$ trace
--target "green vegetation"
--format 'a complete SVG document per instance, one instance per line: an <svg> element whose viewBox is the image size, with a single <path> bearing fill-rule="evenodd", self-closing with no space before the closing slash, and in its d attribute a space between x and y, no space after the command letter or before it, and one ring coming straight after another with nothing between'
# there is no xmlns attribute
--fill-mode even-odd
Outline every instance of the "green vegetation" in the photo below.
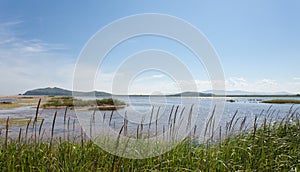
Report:
<svg viewBox="0 0 300 172"><path fill-rule="evenodd" d="M275 100L270 100L262 101L262 103L266 103L281 104L300 104L300 100L293 100L279 99L273 99Z"/></svg>
<svg viewBox="0 0 300 172"><path fill-rule="evenodd" d="M7 131L5 135L0 136L0 171L300 171L300 124L299 115L296 111L290 113L281 121L272 121L268 119L264 119L262 124L258 124L258 118L255 118L252 130L247 132L243 129L240 129L241 133L228 135L224 135L218 142L207 142L198 144L193 144L193 138L187 139L170 151L162 155L156 157L145 159L128 159L112 155L100 148L82 134L79 141L74 141L64 140L61 138L54 140L53 131L56 116L55 112L52 128L52 133L50 138L43 142L38 133L36 137L30 137L26 140L21 132L18 139L10 139ZM237 121L234 116L229 123L229 131L234 120ZM110 144L114 145L117 143L113 142ZM8 125L5 130L8 131Z"/></svg>
<svg viewBox="0 0 300 172"><path fill-rule="evenodd" d="M73 98L71 97L52 97L47 103L43 104L43 107L47 107L54 106L54 107L63 106L72 107L73 105Z"/></svg>
<svg viewBox="0 0 300 172"><path fill-rule="evenodd" d="M87 100L75 99L72 97L64 96L62 97L52 97L49 101L42 106L45 108L62 108L69 107L73 108L74 106L74 105L79 107L94 106L99 106L99 109L104 110L115 110L117 106L127 105L126 104L126 103L120 100L109 98L101 99L91 100Z"/></svg>
<svg viewBox="0 0 300 172"><path fill-rule="evenodd" d="M120 100L116 99L108 98L104 98L106 99L100 99L102 100L97 99L96 101L98 106L107 105L117 105L115 106L120 105L126 105L126 103Z"/></svg>

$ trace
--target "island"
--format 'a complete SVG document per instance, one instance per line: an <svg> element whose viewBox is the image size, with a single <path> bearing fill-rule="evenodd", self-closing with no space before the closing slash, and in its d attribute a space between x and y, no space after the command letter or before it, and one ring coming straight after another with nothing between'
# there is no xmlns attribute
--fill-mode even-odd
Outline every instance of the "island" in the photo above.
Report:
<svg viewBox="0 0 300 172"><path fill-rule="evenodd" d="M63 108L69 108L73 109L74 108L92 110L96 109L101 110L115 110L123 108L124 108L128 105L126 103L120 100L111 98L98 99L94 100L85 100L74 98L70 96L54 96L44 104L41 106L46 109Z"/></svg>

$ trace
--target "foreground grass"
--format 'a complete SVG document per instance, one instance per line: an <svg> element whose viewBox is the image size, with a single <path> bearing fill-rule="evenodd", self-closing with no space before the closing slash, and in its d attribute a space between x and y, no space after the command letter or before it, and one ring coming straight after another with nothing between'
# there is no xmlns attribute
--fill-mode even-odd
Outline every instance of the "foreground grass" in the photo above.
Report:
<svg viewBox="0 0 300 172"><path fill-rule="evenodd" d="M262 101L262 103L266 103L281 104L300 104L300 100L293 100L279 99L273 99L275 100L270 100Z"/></svg>
<svg viewBox="0 0 300 172"><path fill-rule="evenodd" d="M55 141L42 142L31 140L27 141L20 139L11 140L2 136L2 144L0 150L0 171L199 171L236 171L240 170L253 171L300 171L300 124L298 119L287 117L285 120L271 123L265 122L261 127L254 122L252 131L247 133L235 134L227 137L218 142L195 145L188 139L180 144L174 149L162 155L155 157L141 160L120 158L106 152L99 147L88 140L84 139L80 142L69 142L59 139Z"/></svg>

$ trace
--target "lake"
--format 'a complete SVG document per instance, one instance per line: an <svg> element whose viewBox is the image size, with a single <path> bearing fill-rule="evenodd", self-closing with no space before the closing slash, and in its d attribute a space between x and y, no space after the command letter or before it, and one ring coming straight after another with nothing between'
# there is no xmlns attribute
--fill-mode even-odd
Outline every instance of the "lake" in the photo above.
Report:
<svg viewBox="0 0 300 172"><path fill-rule="evenodd" d="M213 112L215 103L214 101L218 102L222 100L221 98L169 97L156 97L134 96L130 97L120 96L115 97L116 98L125 101L129 106L114 112L109 111L77 110L68 110L65 118L65 109L39 109L39 117L45 118L42 131L45 138L50 137L54 114L57 110L57 116L55 124L54 133L57 136L76 138L80 135L82 126L87 135L97 136L97 132L103 132L106 127L118 132L124 123L124 116L128 121L128 133L136 133L137 127L142 128L149 127L151 135L158 134L162 134L168 130L168 126L174 124L174 120L187 122L180 125L188 125L189 115L192 123L191 128L193 132L199 135L203 132L205 124ZM259 116L257 121L261 123L266 116L272 116L272 120L281 120L285 115L291 111L297 111L300 105L282 104L272 104L258 103L263 100L280 99L293 99L300 100L300 97L277 97L227 97L226 100L235 100L235 102L224 102L224 106L223 113L216 111L214 115L215 124L214 128L218 130L219 126L225 127L236 112L235 122L238 127L246 115L246 125L251 129L255 116ZM14 109L0 110L0 118L34 118L36 109L31 107L23 107ZM27 126L9 126L9 136L14 137L18 135L20 127L24 133ZM5 126L0 126L2 135L5 134ZM30 126L28 131L30 134L33 130ZM84 97L84 99L92 99L89 97ZM149 126L150 120L152 122Z"/></svg>

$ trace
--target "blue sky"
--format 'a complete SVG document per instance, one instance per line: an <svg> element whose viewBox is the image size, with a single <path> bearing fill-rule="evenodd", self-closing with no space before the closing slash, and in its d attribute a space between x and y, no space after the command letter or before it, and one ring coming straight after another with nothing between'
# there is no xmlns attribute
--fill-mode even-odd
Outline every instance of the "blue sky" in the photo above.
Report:
<svg viewBox="0 0 300 172"><path fill-rule="evenodd" d="M0 95L6 95L22 93L29 89L50 86L56 86L71 89L75 64L81 50L89 39L100 29L106 25L120 18L130 15L145 13L161 13L175 16L184 20L198 28L207 38L217 51L224 71L227 90L239 90L268 92L277 91L286 91L294 93L300 93L300 21L300 2L296 0L287 1L267 0L261 1L257 0L237 1L181 1L177 0L171 1L160 1L156 0L148 1L133 0L123 1L90 1L82 3L71 1L40 1L34 0L24 1L0 0L0 7ZM199 91L211 89L209 78L203 65L194 61L193 55L181 46L167 39L156 37L147 36L140 38L134 38L115 48L108 56L102 66L101 71L96 80L95 89L111 92L110 87L114 71L127 56L137 51L145 49L162 49L178 56L188 67L194 75ZM169 93L178 91L178 84L162 73L155 71L149 71L140 75L133 80L130 93L143 94L158 91ZM188 80L183 83L188 85Z"/></svg>

